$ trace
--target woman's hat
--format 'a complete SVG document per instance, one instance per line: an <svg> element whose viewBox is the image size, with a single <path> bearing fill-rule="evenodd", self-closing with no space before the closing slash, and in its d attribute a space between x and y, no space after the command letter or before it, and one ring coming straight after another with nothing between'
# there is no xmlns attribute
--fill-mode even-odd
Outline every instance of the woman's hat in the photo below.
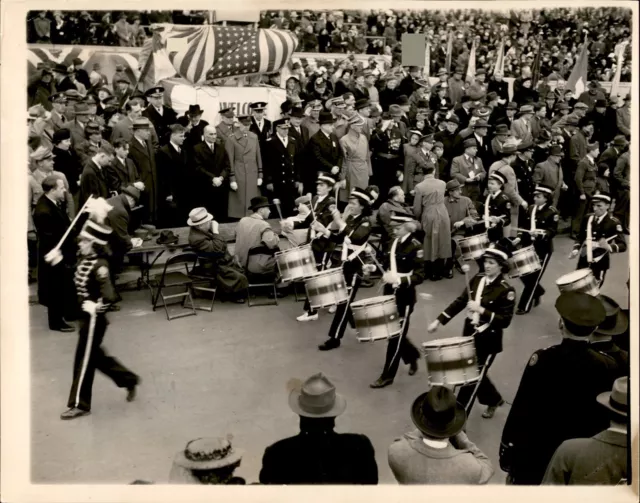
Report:
<svg viewBox="0 0 640 503"><path fill-rule="evenodd" d="M629 377L620 377L614 381L612 391L599 394L596 399L603 406L617 414L626 418L628 417L628 411L629 407L628 398L628 389Z"/></svg>
<svg viewBox="0 0 640 503"><path fill-rule="evenodd" d="M622 334L629 328L629 320L627 316L616 301L609 297L601 294L599 297L605 309L606 318L598 327L593 335L594 339L597 339L599 335L602 336L614 336Z"/></svg>
<svg viewBox="0 0 640 503"><path fill-rule="evenodd" d="M163 244L163 245L176 243L179 241L179 237L169 230L165 230L161 231L160 236L156 239L157 244Z"/></svg>
<svg viewBox="0 0 640 503"><path fill-rule="evenodd" d="M175 458L175 463L185 468L200 471L218 469L235 464L241 461L244 451L239 449L234 449L231 443L231 437L227 435L227 438L199 438L188 442L184 450L178 452Z"/></svg>
<svg viewBox="0 0 640 503"><path fill-rule="evenodd" d="M289 396L289 407L297 414L304 417L316 418L335 417L343 413L346 408L346 399L341 395L336 393L335 387L323 373L319 373L310 377L303 383L292 390Z"/></svg>
<svg viewBox="0 0 640 503"><path fill-rule="evenodd" d="M270 204L267 197L261 196L256 196L258 197L253 197L250 202L251 203L248 209L255 212L256 210L261 208L270 206Z"/></svg>
<svg viewBox="0 0 640 503"><path fill-rule="evenodd" d="M433 386L429 391L418 396L411 406L411 418L416 427L424 434L429 437L436 438L449 438L454 436L461 431L464 426L466 419L466 413L464 409L456 400L454 393L449 388L442 386Z"/></svg>
<svg viewBox="0 0 640 503"><path fill-rule="evenodd" d="M79 237L101 245L107 245L112 231L110 227L97 223L92 220L87 220L83 226L81 231Z"/></svg>

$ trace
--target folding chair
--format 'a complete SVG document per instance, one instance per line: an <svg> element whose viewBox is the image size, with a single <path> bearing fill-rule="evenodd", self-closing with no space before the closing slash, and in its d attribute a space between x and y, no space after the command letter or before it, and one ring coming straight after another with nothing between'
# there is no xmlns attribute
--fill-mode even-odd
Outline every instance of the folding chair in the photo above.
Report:
<svg viewBox="0 0 640 503"><path fill-rule="evenodd" d="M196 265L190 272L189 277L193 280L194 302L195 303L196 292L206 292L212 294L211 303L209 307L195 304L195 309L209 312L213 311L217 289L215 277L208 275L203 272L203 262L207 262L207 258L199 255L197 261Z"/></svg>
<svg viewBox="0 0 640 503"><path fill-rule="evenodd" d="M264 246L258 246L249 249L248 253L247 262L245 266L245 272L248 280L247 295L247 301L248 307L259 306L278 305L277 288L276 289L277 278L277 274L258 274L252 273L247 269L252 256L269 254L273 254L275 252ZM274 297L274 301L270 302L252 303L252 288L255 292L256 289L260 290L270 288Z"/></svg>
<svg viewBox="0 0 640 503"><path fill-rule="evenodd" d="M163 304L167 317L169 321L178 318L197 314L195 308L192 296L193 281L189 274L194 267L197 259L197 254L190 252L179 253L167 259L166 263L157 285L156 295L153 299L153 311L155 311L159 300L162 299ZM167 302L175 299L181 299L181 306L191 311L185 312L172 316L169 311ZM173 290L184 287L184 291L167 295L164 293L164 289ZM188 298L190 307L184 306ZM174 268L178 265L178 270L169 270L170 267ZM184 273L179 269L182 264L184 267Z"/></svg>

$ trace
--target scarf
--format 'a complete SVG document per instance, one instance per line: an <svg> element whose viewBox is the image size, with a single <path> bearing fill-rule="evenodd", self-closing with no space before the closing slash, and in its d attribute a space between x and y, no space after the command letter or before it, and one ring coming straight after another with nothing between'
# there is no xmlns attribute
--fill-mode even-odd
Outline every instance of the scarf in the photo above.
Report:
<svg viewBox="0 0 640 503"><path fill-rule="evenodd" d="M480 304L483 291L486 284L486 276L482 276L478 285L475 297L475 301ZM472 316L472 324L476 326L479 324L480 313L474 312Z"/></svg>

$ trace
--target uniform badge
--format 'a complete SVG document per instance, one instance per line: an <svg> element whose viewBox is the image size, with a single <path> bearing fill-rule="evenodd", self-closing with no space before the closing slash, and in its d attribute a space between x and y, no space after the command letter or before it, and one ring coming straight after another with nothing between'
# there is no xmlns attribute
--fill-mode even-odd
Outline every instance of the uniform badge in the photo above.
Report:
<svg viewBox="0 0 640 503"><path fill-rule="evenodd" d="M424 251L423 249L419 249L417 252L417 257L422 259L424 256Z"/></svg>
<svg viewBox="0 0 640 503"><path fill-rule="evenodd" d="M102 266L98 268L97 273L98 277L102 278L103 279L107 278L109 275L109 271L107 267L106 266Z"/></svg>
<svg viewBox="0 0 640 503"><path fill-rule="evenodd" d="M616 229L618 232L622 232L623 230L621 225L618 225L617 224Z"/></svg>
<svg viewBox="0 0 640 503"><path fill-rule="evenodd" d="M515 299L515 292L513 291L509 291L507 295L508 300L510 301L514 301Z"/></svg>
<svg viewBox="0 0 640 503"><path fill-rule="evenodd" d="M560 215L556 214L554 216L554 221L557 222L559 221L559 216Z"/></svg>
<svg viewBox="0 0 640 503"><path fill-rule="evenodd" d="M528 364L530 366L535 366L538 361L538 354L536 353L534 353L531 357Z"/></svg>

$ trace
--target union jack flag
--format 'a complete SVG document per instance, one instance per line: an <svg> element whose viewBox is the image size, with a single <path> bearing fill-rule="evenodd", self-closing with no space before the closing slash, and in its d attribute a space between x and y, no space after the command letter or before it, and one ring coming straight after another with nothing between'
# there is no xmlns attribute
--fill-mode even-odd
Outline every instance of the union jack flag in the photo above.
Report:
<svg viewBox="0 0 640 503"><path fill-rule="evenodd" d="M150 60L152 68L147 69L154 74L158 73L156 66L161 65L166 68L167 61L179 75L192 83L198 84L207 80L263 73L271 73L280 70L290 59L298 44L297 37L289 31L273 29L255 29L251 27L223 26L186 26L165 24L153 26L156 35L146 42L139 59L140 65L144 68Z"/></svg>

